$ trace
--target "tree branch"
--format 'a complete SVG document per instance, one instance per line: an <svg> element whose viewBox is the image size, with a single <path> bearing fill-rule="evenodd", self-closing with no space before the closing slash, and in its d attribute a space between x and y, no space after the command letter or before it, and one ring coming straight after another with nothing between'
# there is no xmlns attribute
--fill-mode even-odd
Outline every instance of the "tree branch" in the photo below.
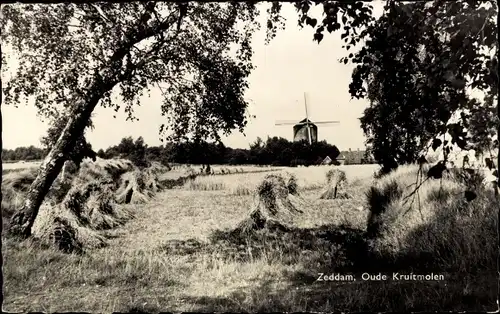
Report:
<svg viewBox="0 0 500 314"><path fill-rule="evenodd" d="M147 23L151 17L151 13L153 13L156 2L148 2L146 5L146 10L142 15L139 22L126 34L124 39L119 48L115 52L110 59L111 69L117 76L122 78L127 77L131 74L129 70L125 70L125 73L121 74L115 73L120 70L122 67L121 63L126 54L130 52L130 51L135 45L144 40L160 33L169 28L175 23L175 19L170 19L171 15L164 21L156 25L148 27ZM139 63L132 67L132 71L146 63L147 59L143 59Z"/></svg>
<svg viewBox="0 0 500 314"><path fill-rule="evenodd" d="M113 24L110 19L106 16L101 8L92 3L89 4L93 7L94 7L103 19L109 26L113 26Z"/></svg>

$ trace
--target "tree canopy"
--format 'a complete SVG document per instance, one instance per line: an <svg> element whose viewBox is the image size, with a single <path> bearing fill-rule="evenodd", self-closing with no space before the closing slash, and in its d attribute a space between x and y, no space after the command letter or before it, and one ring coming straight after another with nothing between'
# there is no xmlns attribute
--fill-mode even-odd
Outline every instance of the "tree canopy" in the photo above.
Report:
<svg viewBox="0 0 500 314"><path fill-rule="evenodd" d="M2 37L20 52L21 65L5 89L7 103L17 103L20 96L35 96L41 114L51 117L56 116L60 106L71 106L71 96L82 94L103 67L110 67L114 48L126 43L120 52L121 60L114 60L122 73L115 80L129 119L134 119L133 110L143 92L154 86L162 88L163 98L162 110L167 122L159 128L163 134L171 133L176 140L185 140L188 135L198 140L211 137L219 139L219 130L229 133L234 127L242 130L246 124L244 91L247 86L245 79L252 70L250 36L259 26L256 20L258 10L254 2L232 3L225 4L213 3L206 4L140 3L25 5L3 7ZM496 22L497 8L493 2L461 1L439 1L406 3L387 1L383 15L376 20L371 2L355 1L298 1L292 4L297 8L299 27L309 26L315 29L314 40L320 43L326 32L340 31L347 51L362 42L359 52L348 53L340 62L357 64L349 87L352 97L369 99L370 105L360 120L375 158L389 170L403 163L414 162L435 136L449 133L450 141L435 140L433 144L456 144L462 148L489 149L495 145L494 136L497 123L494 101L498 90L497 59L491 52L496 49ZM280 2L275 1L269 6L267 26L269 40L284 26ZM101 105L120 109L109 89L100 100ZM471 88L486 92L485 100L474 99L467 92ZM323 6L323 19L310 16L310 7ZM232 43L239 46L236 61L228 55ZM450 124L450 118L459 111L463 112L458 122ZM241 32L236 26L239 20L246 24Z"/></svg>
<svg viewBox="0 0 500 314"><path fill-rule="evenodd" d="M366 98L371 103L361 118L362 127L375 158L387 172L401 164L417 161L422 152L431 147L444 146L446 154L451 151L453 143L462 149L474 149L481 152L499 145L495 139L499 122L495 103L498 99L498 86L497 7L494 2L466 1L399 2L390 0L386 2L382 16L375 20L370 2L323 2L324 19L320 22L309 14L311 6L321 4L317 1L300 1L295 4L299 12L299 24L312 26L316 31L313 39L320 43L326 29L329 33L341 27L338 17L342 18L344 47L347 51L359 43L361 47L357 52L348 52L339 62L356 64L349 90L353 98ZM484 99L478 99L471 96L471 89L484 93ZM435 137L445 134L449 137L443 141Z"/></svg>
<svg viewBox="0 0 500 314"><path fill-rule="evenodd" d="M493 101L498 94L497 60L491 52L496 49L496 7L485 8L478 3L436 1L429 3L418 2L410 3L392 3L386 15L380 18L367 33L371 37L360 51L350 59L358 65L353 74L350 90L354 97L368 97L370 104L361 120L364 131L374 145L374 156L389 170L397 165L416 161L421 153L431 145L434 149L444 144L448 153L452 143L463 149L487 150L492 147L498 121L493 113ZM485 93L484 102L470 96L470 89L476 89ZM445 134L449 135L447 143L432 138ZM453 119L455 114L461 114L459 119Z"/></svg>
<svg viewBox="0 0 500 314"><path fill-rule="evenodd" d="M194 134L199 137L219 138L218 131L228 132L236 128L242 129L246 124L244 92L247 87L246 79L252 69L250 39L252 33L256 26L255 19L257 12L253 4L234 2L223 3L126 2L122 3L98 3L16 4L2 6L2 41L11 45L19 57L19 67L14 70L13 77L5 83L5 104L18 104L22 99L33 98L41 116L51 118L67 107L74 109L78 97L90 97L89 90L97 92L100 105L118 110L123 109L127 114L127 119L134 119L134 105L140 105L139 98L153 87L161 87L163 100L160 106L166 122L161 131L179 139ZM120 109L117 99L121 99L125 105ZM236 27L238 23L243 23L243 28ZM93 85L100 87L92 89Z"/></svg>

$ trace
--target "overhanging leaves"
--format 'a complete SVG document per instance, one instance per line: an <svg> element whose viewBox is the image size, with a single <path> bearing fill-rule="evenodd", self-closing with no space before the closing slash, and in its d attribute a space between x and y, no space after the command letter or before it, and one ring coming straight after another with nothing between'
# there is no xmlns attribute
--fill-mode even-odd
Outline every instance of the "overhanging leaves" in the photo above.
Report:
<svg viewBox="0 0 500 314"><path fill-rule="evenodd" d="M194 131L194 123L200 135L216 137L219 130L227 132L235 128L242 129L246 123L245 111L247 104L242 95L247 87L246 79L252 68L251 62L252 50L249 44L251 35L257 26L255 20L257 13L255 6L247 3L191 3L181 6L176 3L134 2L94 4L78 3L10 5L2 6L3 19L2 36L19 54L20 66L5 86L5 101L9 104L18 104L23 98L34 97L41 115L51 118L58 112L74 106L76 99L99 94L101 105L126 111L129 119L134 119L134 107L138 105L143 93L159 85L167 86L163 94L166 105L182 98L182 104L161 106L165 116L177 118L167 126L182 133L178 137ZM101 81L116 89L99 91L89 91L91 84ZM235 44L238 49L236 58L230 56L230 47ZM177 128L178 119L184 120L181 124L188 128ZM243 29L235 27L238 21L243 21ZM191 119L197 109L200 119ZM116 103L117 92L124 104ZM202 98L195 94L204 90Z"/></svg>

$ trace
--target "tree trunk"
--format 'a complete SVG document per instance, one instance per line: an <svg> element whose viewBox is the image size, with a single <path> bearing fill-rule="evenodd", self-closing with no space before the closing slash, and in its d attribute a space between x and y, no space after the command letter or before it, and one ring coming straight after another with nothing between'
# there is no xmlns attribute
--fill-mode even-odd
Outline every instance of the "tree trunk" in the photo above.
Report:
<svg viewBox="0 0 500 314"><path fill-rule="evenodd" d="M23 205L21 209L14 214L10 222L10 230L11 234L25 238L31 235L31 229L38 213L39 209L45 198L52 184L59 174L65 162L68 158L69 153L75 145L77 139L83 134L86 124L103 93L103 86L94 85L93 90L88 98L88 101L80 100L73 111L69 120L52 149L48 154L41 165L36 178L30 187Z"/></svg>
<svg viewBox="0 0 500 314"><path fill-rule="evenodd" d="M499 196L500 182L500 108L497 103L497 105L498 117L499 123L497 131L497 146L498 146L496 171L497 179L495 186L494 185L495 190L495 194L498 198ZM499 216L500 214L500 208L499 210Z"/></svg>
<svg viewBox="0 0 500 314"><path fill-rule="evenodd" d="M496 88L495 90L497 94L497 146L498 150L497 155L497 164L496 168L497 174L497 178L495 190L495 194L497 198L499 197L500 181L500 109L498 95L498 78L500 71L500 65L499 60L500 58L498 46L496 50L497 67L496 84ZM497 39L500 40L500 32L497 32ZM498 9L500 2L499 0L496 1L497 6L497 10ZM499 211L498 215L500 216L500 208ZM500 254L499 256L499 262L500 260Z"/></svg>

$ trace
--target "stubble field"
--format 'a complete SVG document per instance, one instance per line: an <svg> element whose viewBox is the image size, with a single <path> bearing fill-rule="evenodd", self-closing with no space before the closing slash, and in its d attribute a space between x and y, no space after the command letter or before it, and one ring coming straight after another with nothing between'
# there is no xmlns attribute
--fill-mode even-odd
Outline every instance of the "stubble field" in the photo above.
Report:
<svg viewBox="0 0 500 314"><path fill-rule="evenodd" d="M373 174L378 168L374 164L336 167L274 168L248 167L212 167L219 175L199 176L157 193L154 198L143 204L124 205L135 217L119 227L106 231L108 246L78 254L67 254L31 241L20 242L7 237L3 244L4 268L4 310L16 312L35 311L53 312L82 311L92 312L227 311L326 311L469 310L490 310L495 306L496 270L491 263L475 271L466 262L460 269L426 268L426 272L444 274L445 281L365 281L360 278L363 271L375 275L381 272L390 275L388 269L408 273L420 269L400 260L387 262L388 258L372 258L367 255L366 232L370 206L367 192L376 183ZM283 232L260 233L252 239L230 239L227 232L248 216L256 201L256 189L266 175L287 172L296 175L303 213L296 219L294 229ZM326 172L334 168L346 171L349 199L318 199L326 184ZM356 281L316 281L320 273L354 274ZM186 173L186 169L179 167L161 175L164 180L173 180ZM469 246L493 245L481 242L492 233L488 228L483 238L470 238ZM486 226L467 222L474 231ZM490 200L487 195L482 202Z"/></svg>

